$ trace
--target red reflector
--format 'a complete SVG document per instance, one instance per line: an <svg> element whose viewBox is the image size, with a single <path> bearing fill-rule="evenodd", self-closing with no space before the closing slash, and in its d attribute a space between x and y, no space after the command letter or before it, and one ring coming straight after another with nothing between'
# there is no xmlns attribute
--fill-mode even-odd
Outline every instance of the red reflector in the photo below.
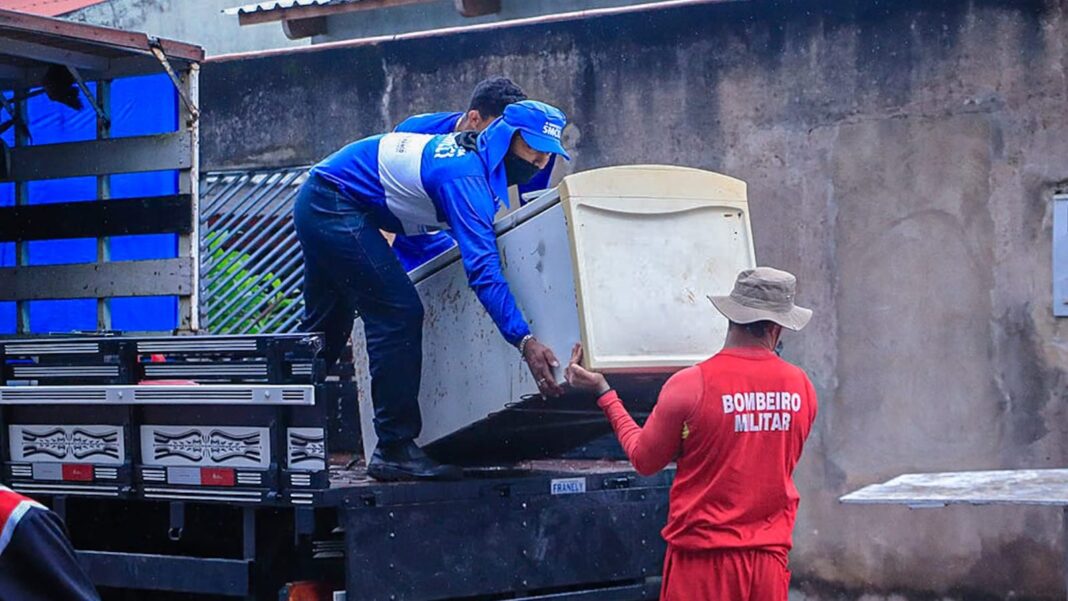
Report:
<svg viewBox="0 0 1068 601"><path fill-rule="evenodd" d="M332 592L330 587L323 583L308 581L300 581L289 585L288 601L328 601L332 596Z"/></svg>
<svg viewBox="0 0 1068 601"><path fill-rule="evenodd" d="M62 464L62 479L65 481L93 481L93 466L81 464Z"/></svg>
<svg viewBox="0 0 1068 601"><path fill-rule="evenodd" d="M201 485L210 486L235 486L235 470L231 468L201 468Z"/></svg>

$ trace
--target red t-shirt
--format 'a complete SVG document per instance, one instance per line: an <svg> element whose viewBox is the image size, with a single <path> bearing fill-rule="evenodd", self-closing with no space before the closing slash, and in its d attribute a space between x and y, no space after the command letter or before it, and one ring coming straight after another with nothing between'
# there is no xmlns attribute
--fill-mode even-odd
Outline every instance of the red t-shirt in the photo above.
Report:
<svg viewBox="0 0 1068 601"><path fill-rule="evenodd" d="M686 549L761 549L786 555L791 547L799 495L791 477L817 412L817 396L805 372L765 349L729 348L696 366L679 371L665 385L644 428L637 425L613 390L597 401L607 415L636 471L651 475L676 459L677 470L670 496L669 518L662 534L669 544Z"/></svg>

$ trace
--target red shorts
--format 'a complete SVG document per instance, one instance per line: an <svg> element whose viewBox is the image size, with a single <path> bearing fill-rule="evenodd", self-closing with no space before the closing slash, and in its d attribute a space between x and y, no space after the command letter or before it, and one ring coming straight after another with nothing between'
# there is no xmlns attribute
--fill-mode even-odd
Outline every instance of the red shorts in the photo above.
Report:
<svg viewBox="0 0 1068 601"><path fill-rule="evenodd" d="M719 550L695 551L676 548L669 545L666 553L660 601L787 601L790 576L785 559L781 554L757 550Z"/></svg>

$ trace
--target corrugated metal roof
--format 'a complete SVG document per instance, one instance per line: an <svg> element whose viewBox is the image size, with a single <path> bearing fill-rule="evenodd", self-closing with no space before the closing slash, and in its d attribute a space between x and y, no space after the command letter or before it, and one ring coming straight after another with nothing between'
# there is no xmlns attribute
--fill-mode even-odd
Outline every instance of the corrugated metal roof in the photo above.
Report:
<svg viewBox="0 0 1068 601"><path fill-rule="evenodd" d="M66 14L84 8L101 3L105 0L0 0L0 9L12 10L45 16L57 16Z"/></svg>
<svg viewBox="0 0 1068 601"><path fill-rule="evenodd" d="M359 2L363 0L273 0L262 2L244 5L226 9L222 12L229 15L236 15L257 13L311 6L324 6L350 4Z"/></svg>

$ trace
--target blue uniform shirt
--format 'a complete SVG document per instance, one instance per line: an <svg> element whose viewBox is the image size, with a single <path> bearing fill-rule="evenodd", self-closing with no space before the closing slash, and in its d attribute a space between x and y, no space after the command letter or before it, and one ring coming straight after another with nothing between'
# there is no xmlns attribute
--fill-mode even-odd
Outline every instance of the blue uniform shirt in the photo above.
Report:
<svg viewBox="0 0 1068 601"><path fill-rule="evenodd" d="M399 132L431 134L440 134L453 133L464 114L463 112L442 112L440 113L427 113L411 116L397 125L394 131ZM543 190L549 187L549 182L555 162L556 156L552 154L546 167L540 171L527 183L519 186L520 203L524 204L521 196L529 192ZM434 252L428 259L437 256ZM449 247L437 251L442 252Z"/></svg>
<svg viewBox="0 0 1068 601"><path fill-rule="evenodd" d="M395 238L392 247L406 271L411 271L455 246L453 239L445 231L406 236L400 234ZM454 132L464 113L459 112L450 113L430 113L411 116L396 126L394 131L399 132L429 134L446 134Z"/></svg>
<svg viewBox="0 0 1068 601"><path fill-rule="evenodd" d="M494 217L501 204L507 202L507 190L501 160L507 150L502 142L472 150L457 144L460 134L434 135L391 133L359 140L341 149L312 168L311 173L330 181L354 209L370 209L380 229L406 235L425 233L429 229L448 229L458 244L469 283L506 340L515 345L530 332L502 273L494 228Z"/></svg>
<svg viewBox="0 0 1068 601"><path fill-rule="evenodd" d="M392 248L406 272L410 272L455 246L455 242L447 232L442 231L411 235L397 235L392 244Z"/></svg>
<svg viewBox="0 0 1068 601"><path fill-rule="evenodd" d="M427 113L410 116L395 127L394 132L433 134L445 134L455 132L458 125L464 114L460 112L443 112L439 113Z"/></svg>

